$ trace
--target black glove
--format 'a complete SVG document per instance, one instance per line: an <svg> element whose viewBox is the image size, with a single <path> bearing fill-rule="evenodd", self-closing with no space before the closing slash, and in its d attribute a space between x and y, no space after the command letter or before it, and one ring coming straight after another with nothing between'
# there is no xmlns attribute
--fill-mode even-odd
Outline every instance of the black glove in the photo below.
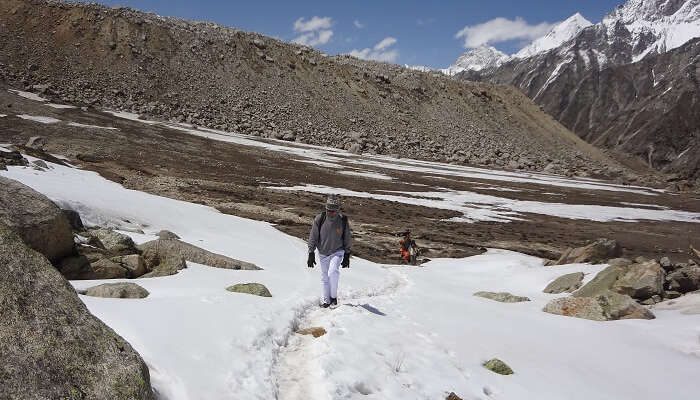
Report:
<svg viewBox="0 0 700 400"><path fill-rule="evenodd" d="M315 257L315 253L311 252L310 252L308 257L307 266L310 268L314 268L314 267L316 263Z"/></svg>
<svg viewBox="0 0 700 400"><path fill-rule="evenodd" d="M349 268L350 260L350 253L345 253L343 259L341 263L342 268Z"/></svg>

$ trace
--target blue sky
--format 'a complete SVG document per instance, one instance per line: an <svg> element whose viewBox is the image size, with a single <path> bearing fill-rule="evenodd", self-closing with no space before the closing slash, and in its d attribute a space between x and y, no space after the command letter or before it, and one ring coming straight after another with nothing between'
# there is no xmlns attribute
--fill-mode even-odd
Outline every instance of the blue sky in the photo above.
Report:
<svg viewBox="0 0 700 400"><path fill-rule="evenodd" d="M127 6L163 15L214 22L248 31L253 31L287 41L295 40L310 45L329 54L350 53L360 56L403 64L422 65L433 67L447 67L465 50L465 41L471 44L485 42L507 53L514 53L548 28L549 24L563 20L578 12L595 24L625 0L553 0L531 1L506 0L396 1L365 0L345 1L321 1L299 0L295 1L165 0L98 0L102 4ZM457 38L456 34L466 27L473 27L494 20L506 23L500 24L505 32L488 31Z"/></svg>

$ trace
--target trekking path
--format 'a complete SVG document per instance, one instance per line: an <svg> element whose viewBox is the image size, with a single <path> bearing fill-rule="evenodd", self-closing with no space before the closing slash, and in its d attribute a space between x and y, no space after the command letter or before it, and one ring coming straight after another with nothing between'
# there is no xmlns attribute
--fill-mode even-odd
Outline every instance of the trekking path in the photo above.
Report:
<svg viewBox="0 0 700 400"><path fill-rule="evenodd" d="M605 323L551 315L541 311L545 303L556 296L542 293L542 289L554 278L570 272L584 271L587 282L604 267L578 264L553 268L542 266L540 259L506 251L491 250L487 254L459 260L442 259L433 261L422 267L396 267L388 269L398 285L366 294L344 291L343 279L354 272L343 269L340 281L340 307L334 310L311 307L299 320L299 328L323 327L328 333L320 337L293 335L281 351L278 371L279 400L309 399L313 400L369 398L441 399L454 392L464 399L557 398L577 399L656 398L672 387L675 398L691 399L688 386L698 386L686 368L700 368L700 322L692 316L656 311L657 319L652 321L630 320ZM675 385L634 385L637 381L653 382L655 372L646 367L669 357L686 366L667 376ZM478 290L503 291L529 297L533 301L508 304L473 296ZM515 375L501 376L485 369L482 364L493 357L503 360L515 370Z"/></svg>

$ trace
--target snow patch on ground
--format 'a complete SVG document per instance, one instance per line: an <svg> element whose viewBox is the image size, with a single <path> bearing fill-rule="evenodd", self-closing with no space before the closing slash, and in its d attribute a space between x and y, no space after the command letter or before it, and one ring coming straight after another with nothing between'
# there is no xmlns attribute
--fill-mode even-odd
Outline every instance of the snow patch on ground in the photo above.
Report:
<svg viewBox="0 0 700 400"><path fill-rule="evenodd" d="M30 92L23 91L11 89L8 89L8 91L14 93L19 96L30 100L42 102L46 102L50 100L47 99Z"/></svg>
<svg viewBox="0 0 700 400"><path fill-rule="evenodd" d="M49 103L44 105L57 109L73 109L77 108L76 106L60 104L53 103Z"/></svg>
<svg viewBox="0 0 700 400"><path fill-rule="evenodd" d="M7 116L7 114L0 114L0 118L8 117Z"/></svg>
<svg viewBox="0 0 700 400"><path fill-rule="evenodd" d="M160 122L140 119L140 117L138 114L122 111L113 111L105 110L106 113L110 114L119 118L125 119L129 120L143 123L151 125L160 123Z"/></svg>
<svg viewBox="0 0 700 400"><path fill-rule="evenodd" d="M118 128L112 127L106 127L94 125L84 124L72 122L68 124L69 126L85 128L103 129L110 130L119 130Z"/></svg>
<svg viewBox="0 0 700 400"><path fill-rule="evenodd" d="M340 171L339 173L344 175L348 175L364 177L373 179L386 180L394 180L391 177L384 174L373 172L369 172L349 171Z"/></svg>
<svg viewBox="0 0 700 400"><path fill-rule="evenodd" d="M654 310L658 319L597 322L547 314L541 311L547 301L564 295L542 294L542 289L559 275L582 271L587 282L606 265L573 265L545 267L540 259L506 251L490 250L483 255L462 259L437 259L422 266L389 268L353 257L350 269L342 269L338 310L317 309L320 288L318 270L305 268L306 244L273 228L270 224L227 215L205 206L169 199L127 189L92 172L47 163L53 167L47 171L11 166L0 175L19 180L60 204L72 206L89 220L129 221L144 229L144 234L129 233L138 243L149 239L162 228L173 231L191 244L259 265L263 271L238 271L212 268L192 263L175 276L131 280L151 292L146 299L110 299L81 296L90 311L130 342L148 364L155 389L166 399L335 399L374 398L439 399L451 391L466 399L659 399L695 400L700 384L696 377L700 362L700 320L683 305L665 310L662 304ZM271 299L225 291L226 286L245 282L262 282L272 291ZM531 302L506 304L475 297L471 294L480 290L509 292L531 298ZM487 371L481 364L494 356L505 360L516 372L507 378ZM294 335L293 330L321 325L329 332L318 340ZM83 289L106 281L72 281L75 289Z"/></svg>
<svg viewBox="0 0 700 400"><path fill-rule="evenodd" d="M42 116L36 116L24 114L20 114L22 115L17 115L17 117L23 119L41 123L46 124L51 124L61 122L61 120L52 117Z"/></svg>
<svg viewBox="0 0 700 400"><path fill-rule="evenodd" d="M556 203L518 200L504 198L467 191L456 191L446 190L434 192L394 192L390 195L354 191L346 189L315 185L306 185L289 187L268 187L276 190L299 191L326 194L334 193L344 196L375 199L461 212L464 216L449 219L454 222L462 222L493 221L506 222L516 220L522 220L522 213L533 213L571 219L582 219L600 222L618 221L623 222L636 222L642 220L675 221L700 223L700 213L671 210L659 210L593 205Z"/></svg>

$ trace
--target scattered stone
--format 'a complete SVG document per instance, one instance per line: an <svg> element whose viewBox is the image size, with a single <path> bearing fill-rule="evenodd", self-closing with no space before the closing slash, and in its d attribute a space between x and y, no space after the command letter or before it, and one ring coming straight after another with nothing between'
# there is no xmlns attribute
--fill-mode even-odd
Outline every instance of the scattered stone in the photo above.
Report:
<svg viewBox="0 0 700 400"><path fill-rule="evenodd" d="M622 252L620 245L614 240L603 238L583 247L566 250L557 262L556 265L560 265L578 263L588 263L595 264L602 263L609 259L619 257Z"/></svg>
<svg viewBox="0 0 700 400"><path fill-rule="evenodd" d="M82 294L93 297L134 299L147 297L149 293L146 289L134 283L128 282L121 282L119 283L107 283L88 288L80 293Z"/></svg>
<svg viewBox="0 0 700 400"><path fill-rule="evenodd" d="M313 327L309 328L303 329L296 331L297 334L304 335L311 335L315 338L321 337L327 333L325 329L322 327Z"/></svg>
<svg viewBox="0 0 700 400"><path fill-rule="evenodd" d="M19 182L0 176L0 184L3 188L0 192L0 222L8 226L22 238L30 247L44 255L52 262L57 262L61 259L74 253L74 245L73 234L68 220L58 207L45 196Z"/></svg>
<svg viewBox="0 0 700 400"><path fill-rule="evenodd" d="M0 353L2 357L2 397L10 399L64 399L73 398L154 400L148 367L130 344L90 313L73 288L41 254L31 249L10 229L0 225L0 276L13 279L0 279L0 291L3 295L0 307L2 318L0 325Z"/></svg>
<svg viewBox="0 0 700 400"><path fill-rule="evenodd" d="M234 292L250 294L259 296L264 297L272 297L272 296L268 289L264 285L257 283L247 283L243 284L237 284L230 286L226 288L227 291Z"/></svg>
<svg viewBox="0 0 700 400"><path fill-rule="evenodd" d="M663 269L664 268L667 272L668 271L673 268L673 264L672 263L668 257L662 257L659 261L659 263Z"/></svg>
<svg viewBox="0 0 700 400"><path fill-rule="evenodd" d="M158 237L163 240L176 240L181 238L176 234L170 231L166 230L162 230L157 233Z"/></svg>
<svg viewBox="0 0 700 400"><path fill-rule="evenodd" d="M162 256L172 254L177 255L188 261L213 267L218 268L241 270L259 270L260 268L253 264L245 262L211 252L185 242L175 239L165 240L159 239L139 245L138 248L144 252L154 252Z"/></svg>
<svg viewBox="0 0 700 400"><path fill-rule="evenodd" d="M619 276L617 280L612 286L612 290L618 293L627 295L633 298L641 300L645 300L655 295L659 295L663 294L663 287L665 276L665 272L655 260L651 260L640 263L630 265L625 273Z"/></svg>
<svg viewBox="0 0 700 400"><path fill-rule="evenodd" d="M566 292L570 293L580 288L584 277L584 273L580 272L568 274L559 277L550 283L543 291L545 293L558 294Z"/></svg>
<svg viewBox="0 0 700 400"><path fill-rule="evenodd" d="M103 248L111 252L116 255L122 255L137 254L138 251L132 239L126 235L115 231L111 229L102 228L86 231L86 235L98 239L101 244L102 244Z"/></svg>
<svg viewBox="0 0 700 400"><path fill-rule="evenodd" d="M510 375L515 372L504 362L498 359L492 359L483 364L485 368L493 372L503 375Z"/></svg>
<svg viewBox="0 0 700 400"><path fill-rule="evenodd" d="M655 317L651 312L634 301L631 297L617 293L608 290L594 297L568 297L551 300L545 307L543 311L554 314L599 321L605 321L623 319L654 319Z"/></svg>
<svg viewBox="0 0 700 400"><path fill-rule="evenodd" d="M474 293L474 297L475 296L481 297L496 301L507 303L525 302L531 300L527 297L517 296L511 294L507 292L487 292L481 291Z"/></svg>

